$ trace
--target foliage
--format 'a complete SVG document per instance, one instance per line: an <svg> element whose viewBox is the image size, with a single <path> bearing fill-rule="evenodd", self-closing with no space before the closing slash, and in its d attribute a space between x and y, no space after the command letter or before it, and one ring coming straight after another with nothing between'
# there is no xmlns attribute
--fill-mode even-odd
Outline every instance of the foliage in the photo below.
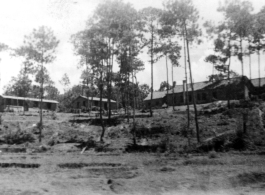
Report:
<svg viewBox="0 0 265 195"><path fill-rule="evenodd" d="M24 37L24 41L22 46L16 49L15 50L15 55L24 57L25 61L32 63L35 67L36 72L36 76L35 81L39 83L40 83L40 97L41 101L42 101L44 93L44 84L49 83L50 83L49 74L47 74L47 69L43 66L46 64L52 63L55 59L55 52L59 42L54 35L53 31L51 29L44 26L42 26L37 29L33 29L33 32L27 36ZM39 140L41 143L42 116L42 104L40 104L40 131Z"/></svg>
<svg viewBox="0 0 265 195"><path fill-rule="evenodd" d="M6 95L25 97L27 97L29 93L31 90L31 85L32 81L27 77L29 76L23 77L20 75L16 76L18 77L12 77L11 80L7 86L5 86L4 93Z"/></svg>
<svg viewBox="0 0 265 195"><path fill-rule="evenodd" d="M8 46L6 44L0 43L0 52L8 49Z"/></svg>
<svg viewBox="0 0 265 195"><path fill-rule="evenodd" d="M171 89L172 87L170 84L165 81L164 81L160 83L160 87L158 91L166 91L167 89Z"/></svg>
<svg viewBox="0 0 265 195"><path fill-rule="evenodd" d="M59 111L69 111L72 107L71 102L72 104L72 101L76 98L81 94L82 94L83 88L81 85L74 85L73 87L68 90L68 91L63 94L59 95L58 99L59 103L58 108L59 106Z"/></svg>
<svg viewBox="0 0 265 195"><path fill-rule="evenodd" d="M60 81L59 81L61 85L63 85L65 91L69 88L70 82L70 80L67 74L65 73L62 77Z"/></svg>
<svg viewBox="0 0 265 195"><path fill-rule="evenodd" d="M15 50L16 54L16 55L24 57L29 61L30 61L36 65L41 65L39 64L43 63L47 64L53 62L55 58L55 50L59 43L59 42L54 35L52 30L51 29L44 26L42 26L37 29L33 29L33 32L29 35L24 37L24 41L23 46L22 46Z"/></svg>
<svg viewBox="0 0 265 195"><path fill-rule="evenodd" d="M46 99L57 100L58 100L60 93L58 89L53 85L48 85L44 87L44 96Z"/></svg>
<svg viewBox="0 0 265 195"><path fill-rule="evenodd" d="M35 140L35 139L32 133L25 132L25 131L18 130L16 131L12 131L4 135L3 134L3 139L6 144L20 144L30 142L34 142Z"/></svg>

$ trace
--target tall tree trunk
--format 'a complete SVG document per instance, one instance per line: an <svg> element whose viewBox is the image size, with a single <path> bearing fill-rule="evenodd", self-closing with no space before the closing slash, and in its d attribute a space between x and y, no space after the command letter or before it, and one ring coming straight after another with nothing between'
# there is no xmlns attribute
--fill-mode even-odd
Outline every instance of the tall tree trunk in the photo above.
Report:
<svg viewBox="0 0 265 195"><path fill-rule="evenodd" d="M151 92L150 107L150 116L152 117L153 115L152 108L153 92L153 37L154 39L153 35L154 37L153 33L154 33L152 28L151 37Z"/></svg>
<svg viewBox="0 0 265 195"><path fill-rule="evenodd" d="M130 104L129 91L129 87L130 83L129 78L130 80L130 75L128 72L128 74L127 78L128 76L127 83L128 81L127 86L127 98L126 96L127 100L127 121L129 124L129 113L130 115L129 108Z"/></svg>
<svg viewBox="0 0 265 195"><path fill-rule="evenodd" d="M231 89L230 78L230 74L231 58L231 41L230 43L231 39L231 31L229 34L228 46L229 50L229 54L228 58L229 56L228 69L228 73L227 71L228 77L228 92L227 96L228 94L227 99L227 106L230 110L231 105L230 102L230 97L231 91L230 93Z"/></svg>
<svg viewBox="0 0 265 195"><path fill-rule="evenodd" d="M133 138L133 144L136 145L136 136L135 132L136 130L135 115L135 92L134 77L134 71L132 68L132 81L133 93L132 91L133 97L133 132L132 130ZM130 63L130 67L133 67L133 61L132 61L133 59L131 47L131 43L130 41L129 55Z"/></svg>
<svg viewBox="0 0 265 195"><path fill-rule="evenodd" d="M175 110L175 100L174 87L175 89L174 80L174 76L173 67L173 63L172 66L172 71L171 69L172 73L172 88L173 86L172 91L172 100L173 110Z"/></svg>
<svg viewBox="0 0 265 195"><path fill-rule="evenodd" d="M43 106L42 108L43 104L42 106L43 100L43 93L44 77L44 72L43 63L42 61L41 68L41 78L42 76L41 80L40 95L40 115L39 130L39 140L40 144L42 140L42 136L43 122Z"/></svg>
<svg viewBox="0 0 265 195"><path fill-rule="evenodd" d="M241 56L241 60L239 61L241 61L242 75L243 77L244 75L244 70L243 57L243 49L242 42L242 38L240 38L240 44Z"/></svg>
<svg viewBox="0 0 265 195"><path fill-rule="evenodd" d="M87 83L86 81L87 86L87 90L88 90L86 94L87 100L87 107L86 105L87 112L89 109L89 98L88 94L89 88L89 78L87 78ZM87 73L87 77L89 74L88 73L88 69L87 56L86 58L86 67L87 71L86 69ZM89 115L90 117L90 113L89 111Z"/></svg>
<svg viewBox="0 0 265 195"><path fill-rule="evenodd" d="M185 32L185 36L187 48L186 47L187 51L187 55L189 67L190 73L190 80L192 92L192 96L194 108L195 114L195 122L196 128L197 140L200 144L200 135L199 131L198 118L197 109L195 97L193 83L192 76L192 72L190 59L189 48L189 42L187 36L187 31L186 24L184 24Z"/></svg>
<svg viewBox="0 0 265 195"><path fill-rule="evenodd" d="M188 92L188 82L187 84L188 80L187 72L186 53L186 49L185 38L183 34L184 53L184 57L185 73L185 79L186 81L185 86L186 84L185 88L186 88L185 92L185 96L186 102L185 102L187 106L187 128L189 131L190 127L190 111L189 107ZM191 132L190 132L191 134L193 133Z"/></svg>
<svg viewBox="0 0 265 195"><path fill-rule="evenodd" d="M108 83L107 81L108 85L108 118L110 121L111 117L111 87L112 77L111 79L112 75L112 70L113 58L113 54L110 54L110 56L108 64L108 74L107 79L108 77ZM110 45L110 38L109 41L109 51L111 50Z"/></svg>
<svg viewBox="0 0 265 195"><path fill-rule="evenodd" d="M262 78L260 77L260 49L258 48L258 75L259 75L258 77L259 78L259 87L261 87L261 79L260 78ZM260 44L260 43L259 43ZM259 47L259 46L258 47Z"/></svg>
<svg viewBox="0 0 265 195"><path fill-rule="evenodd" d="M103 80L102 71L101 69L100 76L100 119L102 128L102 132L100 137L100 141L103 142L103 138L105 133L105 127L102 114L103 114L102 111L103 111L102 104L103 88Z"/></svg>
<svg viewBox="0 0 265 195"><path fill-rule="evenodd" d="M168 62L167 58L168 60L167 54L165 55L166 59L166 64L167 78L167 98L168 96L169 87L168 76ZM168 105L168 101L166 101L167 107ZM166 98L166 100L167 100L167 99Z"/></svg>
<svg viewBox="0 0 265 195"><path fill-rule="evenodd" d="M136 145L136 132L135 134L136 129L135 116L135 90L134 79L134 75L132 71L132 77L133 91L133 133L132 131L133 135L133 144Z"/></svg>
<svg viewBox="0 0 265 195"><path fill-rule="evenodd" d="M229 60L228 71L228 98L227 96L228 100L227 104L229 105L227 105L229 109L231 108L230 99L231 89L230 74L230 68L231 60L231 56L229 56Z"/></svg>
<svg viewBox="0 0 265 195"><path fill-rule="evenodd" d="M252 76L251 73L251 55L250 44L250 40L248 40L249 48L249 75L250 81Z"/></svg>

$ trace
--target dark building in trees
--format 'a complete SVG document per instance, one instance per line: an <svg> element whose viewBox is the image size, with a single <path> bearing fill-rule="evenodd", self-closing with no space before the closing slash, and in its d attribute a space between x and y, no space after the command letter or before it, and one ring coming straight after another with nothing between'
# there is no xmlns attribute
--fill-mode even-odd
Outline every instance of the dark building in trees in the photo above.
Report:
<svg viewBox="0 0 265 195"><path fill-rule="evenodd" d="M257 78L255 79L251 79L251 82L255 88L256 89L254 93L252 94L260 96L260 98L264 99L265 96L262 94L265 94L265 78ZM261 97L262 96L264 97Z"/></svg>
<svg viewBox="0 0 265 195"><path fill-rule="evenodd" d="M230 79L230 85L228 79L220 80L212 82L213 81L208 81L193 83L194 90L195 94L195 100L197 104L207 103L218 100L227 100L228 98L232 100L246 99L250 98L250 94L254 94L257 89L251 82L248 78L244 76L245 77L238 77ZM170 106L173 106L173 101L175 106L182 105L186 105L186 100L185 91L188 91L187 100L192 105L192 97L191 86L192 85L188 84L188 88L186 89L185 85L176 85L175 88L170 90L167 95L166 91L162 92L154 92L156 98L152 102L152 106L160 107L160 109L165 102ZM147 107L150 105L150 93L147 98L144 100ZM173 94L174 91L174 96ZM173 100L174 97L174 102Z"/></svg>
<svg viewBox="0 0 265 195"><path fill-rule="evenodd" d="M164 91L154 91L153 94L153 98L151 102L151 93L149 93L147 97L144 100L144 104L146 108L150 108L149 107L152 101L152 107L157 107L161 108L164 103L166 103L166 93L168 92Z"/></svg>
<svg viewBox="0 0 265 195"><path fill-rule="evenodd" d="M258 88L262 87L260 88L265 88L265 78L257 78L255 79L251 79L251 81L254 86L254 87Z"/></svg>
<svg viewBox="0 0 265 195"><path fill-rule="evenodd" d="M20 97L14 96L10 96L0 95L0 112L9 111L32 111L38 109L39 109L41 101L40 99L36 98ZM54 100L50 100L44 99L42 101L42 105L43 109L52 111L56 111L58 106L58 102Z"/></svg>
<svg viewBox="0 0 265 195"><path fill-rule="evenodd" d="M73 100L72 104L72 108L77 109L88 108L86 107L90 108L90 106L94 107L100 107L100 98L96 97L88 97L88 98L84 96L80 95L74 100ZM102 106L104 110L108 110L109 106L108 103L108 99L104 98L102 98ZM111 101L111 109L115 109L117 108L117 104L116 101L112 100Z"/></svg>

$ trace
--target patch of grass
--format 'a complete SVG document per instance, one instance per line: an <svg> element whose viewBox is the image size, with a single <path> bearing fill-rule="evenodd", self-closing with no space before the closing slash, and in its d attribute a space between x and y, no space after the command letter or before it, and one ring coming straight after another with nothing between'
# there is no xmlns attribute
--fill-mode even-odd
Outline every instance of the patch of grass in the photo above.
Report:
<svg viewBox="0 0 265 195"><path fill-rule="evenodd" d="M225 163L221 161L212 159L204 158L200 158L202 159L189 159L184 161L183 164L184 165L224 165Z"/></svg>
<svg viewBox="0 0 265 195"><path fill-rule="evenodd" d="M119 167L123 165L119 163L60 163L59 165L58 163L58 167L62 168L66 168L75 169L86 167Z"/></svg>
<svg viewBox="0 0 265 195"><path fill-rule="evenodd" d="M142 152L157 153L155 152L164 153L166 150L166 143L162 142L161 143L153 145L128 145L125 151L128 152Z"/></svg>
<svg viewBox="0 0 265 195"><path fill-rule="evenodd" d="M252 184L261 183L265 182L265 172L261 172L251 171L253 172L249 172L238 174L237 176L233 177L230 179L233 185L245 186L246 185Z"/></svg>
<svg viewBox="0 0 265 195"><path fill-rule="evenodd" d="M40 166L40 164L36 164L34 163L30 164L20 163L0 163L0 167L3 168L8 168L12 167L21 168L39 168Z"/></svg>
<svg viewBox="0 0 265 195"><path fill-rule="evenodd" d="M208 158L211 159L219 157L218 156L216 152L215 151L211 151L210 153L209 151Z"/></svg>
<svg viewBox="0 0 265 195"><path fill-rule="evenodd" d="M175 169L170 167L164 167L159 170L162 172L171 172L175 171Z"/></svg>
<svg viewBox="0 0 265 195"><path fill-rule="evenodd" d="M14 131L16 132L11 132L7 134L6 133L3 137L3 142L7 144L20 144L28 142L34 142L35 140L34 136L33 135L33 134L27 132L21 131Z"/></svg>

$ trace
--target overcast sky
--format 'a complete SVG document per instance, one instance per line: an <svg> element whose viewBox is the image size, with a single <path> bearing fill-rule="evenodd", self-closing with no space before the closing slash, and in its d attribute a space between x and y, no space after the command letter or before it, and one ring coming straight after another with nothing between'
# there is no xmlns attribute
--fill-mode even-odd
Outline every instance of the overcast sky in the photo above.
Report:
<svg viewBox="0 0 265 195"><path fill-rule="evenodd" d="M31 33L33 29L43 25L50 27L54 32L55 36L61 41L57 50L57 58L52 64L48 64L47 67L57 88L62 92L62 87L59 82L65 72L70 78L71 85L79 84L81 70L77 68L78 58L73 53L73 47L69 40L71 35L85 28L85 23L89 16L93 15L93 11L101 0L9 0L0 0L0 42L4 43L13 48L19 47L23 42L23 36ZM209 54L212 49L211 41L205 41L204 43L191 49L191 55L192 69L194 76L194 81L197 82L206 80L206 77L212 73L212 66L204 61L205 56ZM12 76L16 76L21 68L21 59L16 57L12 57L5 51L0 54L1 61L0 62L0 93L3 93L3 87L10 81ZM202 20L213 20L218 21L223 17L216 10L220 0L194 0L195 5L199 11ZM161 82L166 80L166 72L165 59L163 58L154 65L154 90L158 89ZM145 70L137 74L139 83L146 83L150 85L150 67L149 58L146 53L140 56L145 64ZM158 7L162 8L162 4L163 0L123 0L130 3L138 10L148 6ZM180 85L184 77L183 59L180 60L181 67L174 68L174 80ZM252 61L252 77L257 79L258 75L257 57L253 54ZM265 4L265 0L251 0L256 12ZM262 69L261 77L265 77L265 59L263 54L261 59ZM239 73L241 69L236 61L232 63L231 68ZM245 75L249 76L248 58L244 58L245 68ZM171 71L169 75L171 80ZM118 70L117 66L114 70Z"/></svg>

